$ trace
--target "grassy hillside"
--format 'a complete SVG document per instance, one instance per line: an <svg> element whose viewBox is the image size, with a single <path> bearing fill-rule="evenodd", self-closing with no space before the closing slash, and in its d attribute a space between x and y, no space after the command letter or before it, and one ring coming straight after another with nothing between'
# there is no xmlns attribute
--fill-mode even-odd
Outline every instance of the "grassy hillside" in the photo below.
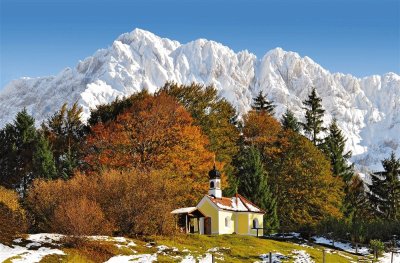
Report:
<svg viewBox="0 0 400 263"><path fill-rule="evenodd" d="M271 253L282 262L322 262L323 251L324 247L314 245L300 244L288 241L280 241L244 236L232 235L214 236L192 235L180 235L173 237L149 237L143 240L123 238L101 237L90 237L84 241L78 241L70 239L53 240L41 237L40 241L27 237L15 245L30 249L26 251L19 250L20 254L16 253L12 254L5 262L10 262L14 259L23 259L30 256L33 258L35 253L43 253L44 248L59 252L58 254L50 253L41 257L41 262L49 263L58 262L107 262L149 262L157 260L157 262L211 262L212 255L216 262L263 262L261 255ZM353 261L357 261L357 257L345 252L329 250L326 254L326 262L344 263ZM264 256L264 262L269 262Z"/></svg>

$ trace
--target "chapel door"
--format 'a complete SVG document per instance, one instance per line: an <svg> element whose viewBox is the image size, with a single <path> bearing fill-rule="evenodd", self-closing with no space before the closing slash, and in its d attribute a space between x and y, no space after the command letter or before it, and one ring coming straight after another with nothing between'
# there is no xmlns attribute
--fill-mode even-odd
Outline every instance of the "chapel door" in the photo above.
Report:
<svg viewBox="0 0 400 263"><path fill-rule="evenodd" d="M205 217L204 222L204 234L207 235L211 235L211 217Z"/></svg>

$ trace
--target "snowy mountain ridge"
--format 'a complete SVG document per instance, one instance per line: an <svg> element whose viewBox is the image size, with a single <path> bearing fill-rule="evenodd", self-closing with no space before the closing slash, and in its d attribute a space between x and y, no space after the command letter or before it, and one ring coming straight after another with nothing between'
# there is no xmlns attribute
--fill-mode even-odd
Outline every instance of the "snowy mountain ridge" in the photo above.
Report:
<svg viewBox="0 0 400 263"><path fill-rule="evenodd" d="M229 48L217 42L200 39L184 44L157 36L145 30L137 29L118 37L109 48L99 50L93 55L79 62L75 68L66 68L54 77L24 78L12 81L0 92L0 127L13 120L16 113L24 107L34 116L38 124L50 116L66 102L71 104L77 101L84 109L83 119L88 119L91 109L97 105L110 102L116 98L128 95L146 88L152 93L168 81L187 84L194 82L214 85L218 90L219 94L233 104L242 115L249 110L253 98L261 90L277 105L276 117L280 118L287 108L291 109L299 119L303 119L304 112L302 103L306 98L312 86L316 88L326 112L325 121L326 127L335 118L348 139L347 148L353 151L353 160L361 170L381 169L380 160L389 155L392 150L400 156L400 76L394 73L388 73L381 76L375 75L360 79L353 76L339 73L330 73L308 57L302 57L294 52L288 52L278 48L269 51L260 59L246 50L236 53Z"/></svg>

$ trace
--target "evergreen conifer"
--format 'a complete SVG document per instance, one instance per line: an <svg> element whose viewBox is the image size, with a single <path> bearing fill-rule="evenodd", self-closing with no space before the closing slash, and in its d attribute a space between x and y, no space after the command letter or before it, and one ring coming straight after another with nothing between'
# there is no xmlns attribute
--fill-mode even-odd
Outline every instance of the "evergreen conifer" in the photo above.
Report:
<svg viewBox="0 0 400 263"><path fill-rule="evenodd" d="M335 118L329 127L327 136L324 140L323 148L325 152L331 163L332 171L335 176L340 176L347 183L352 177L354 173L353 165L350 165L349 159L350 159L352 154L351 151L345 151L346 138L344 136L342 132L338 126Z"/></svg>
<svg viewBox="0 0 400 263"><path fill-rule="evenodd" d="M286 130L290 129L298 133L300 132L301 128L301 127L297 119L291 110L287 109L284 115L282 116L281 123L284 129Z"/></svg>
<svg viewBox="0 0 400 263"><path fill-rule="evenodd" d="M268 101L266 97L261 90L255 99L254 97L254 103L253 101L252 109L257 111L258 112L265 112L269 114L269 115L273 115L274 113L275 106L272 101Z"/></svg>
<svg viewBox="0 0 400 263"><path fill-rule="evenodd" d="M382 163L384 171L380 172L372 173L371 178L372 183L369 187L369 192L368 194L370 201L374 208L378 217L382 219L393 220L398 220L400 215L400 179L399 181L400 173L400 159L397 159L393 151L390 157L383 160Z"/></svg>
<svg viewBox="0 0 400 263"><path fill-rule="evenodd" d="M323 127L323 118L325 110L323 109L321 104L322 100L317 94L315 88L313 88L307 99L303 102L306 107L302 108L306 110L305 120L306 119L305 123L302 124L303 129L315 146L319 145L321 143L321 139L318 138L318 135L327 129Z"/></svg>
<svg viewBox="0 0 400 263"><path fill-rule="evenodd" d="M264 216L264 226L270 231L276 230L279 226L277 211L277 206L276 199L273 197L267 182L267 175L263 165L259 151L255 147L251 146L248 148L244 149L238 170L238 189L240 193L254 203L260 206L266 213Z"/></svg>

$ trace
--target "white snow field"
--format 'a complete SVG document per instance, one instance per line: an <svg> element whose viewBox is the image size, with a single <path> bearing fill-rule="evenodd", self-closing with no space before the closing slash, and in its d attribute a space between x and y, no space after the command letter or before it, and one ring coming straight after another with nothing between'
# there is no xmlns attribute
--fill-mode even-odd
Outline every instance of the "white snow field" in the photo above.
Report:
<svg viewBox="0 0 400 263"><path fill-rule="evenodd" d="M354 153L353 159L361 172L381 169L380 161L393 150L400 155L400 76L394 73L358 78L348 74L332 73L323 68L308 57L301 57L298 53L285 51L280 48L273 49L260 58L246 50L236 53L229 48L217 42L201 39L184 44L154 35L150 32L138 29L118 37L109 48L97 50L93 55L81 61L73 68L66 68L55 76L32 78L26 77L9 82L0 92L0 128L12 121L15 115L25 107L35 117L38 125L57 110L66 102L70 104L77 102L84 108L82 119L87 120L91 109L100 104L110 102L116 98L129 95L143 89L153 92L167 81L173 81L183 84L197 83L212 84L218 89L219 95L231 102L241 114L249 110L254 96L263 91L277 106L275 116L280 118L287 108L291 109L300 120L304 114L302 103L306 98L312 86L316 88L326 112L325 126L335 117L348 140L347 147Z"/></svg>

